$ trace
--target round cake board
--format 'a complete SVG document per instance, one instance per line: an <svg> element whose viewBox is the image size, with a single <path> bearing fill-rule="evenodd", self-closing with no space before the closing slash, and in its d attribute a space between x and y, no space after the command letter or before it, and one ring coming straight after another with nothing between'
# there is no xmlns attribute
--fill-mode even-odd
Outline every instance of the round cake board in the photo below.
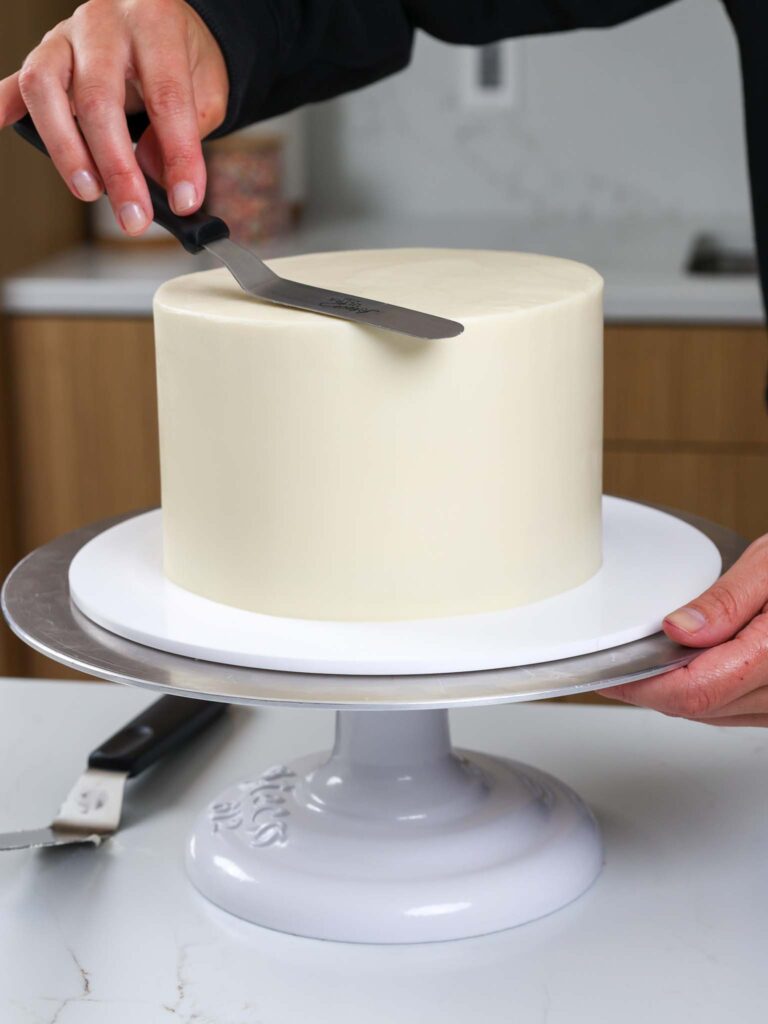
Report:
<svg viewBox="0 0 768 1024"><path fill-rule="evenodd" d="M604 543L602 569L585 584L546 600L499 612L445 618L387 622L339 622L282 618L245 611L208 600L176 586L164 576L162 565L162 513L159 509L128 519L97 535L74 556L69 569L70 592L76 607L96 624L120 636L158 650L215 663L293 672L363 676L468 672L538 664L613 648L659 632L664 615L689 601L715 581L721 572L721 557L714 543L695 527L663 511L622 499L607 497L603 501Z"/></svg>

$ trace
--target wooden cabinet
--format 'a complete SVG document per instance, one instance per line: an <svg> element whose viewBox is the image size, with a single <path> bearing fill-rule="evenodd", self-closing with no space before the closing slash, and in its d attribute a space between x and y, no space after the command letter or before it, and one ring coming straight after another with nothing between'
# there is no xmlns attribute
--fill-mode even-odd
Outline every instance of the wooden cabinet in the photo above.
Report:
<svg viewBox="0 0 768 1024"><path fill-rule="evenodd" d="M768 340L763 328L703 326L688 327L612 326L606 330L605 379L605 488L608 492L666 504L694 512L733 527L751 539L768 532L768 408L765 401L766 372L768 368Z"/></svg>
<svg viewBox="0 0 768 1024"><path fill-rule="evenodd" d="M51 163L7 130L0 132L0 194L6 197L3 212L4 244L0 249L0 275L9 274L58 250L81 242L85 229L83 204L77 202L61 183ZM30 4L3 4L0 36L0 79L16 71L24 57L52 25L70 15L75 5L73 0L37 0ZM20 551L17 531L16 482L18 477L13 468L14 448L9 411L13 384L6 360L7 349L3 344L0 350L0 576L4 576ZM13 674L22 671L21 646L14 642L4 625L0 625L0 674ZM6 327L0 314L0 340Z"/></svg>
<svg viewBox="0 0 768 1024"><path fill-rule="evenodd" d="M8 274L82 240L85 230L85 211L82 203L77 202L62 183L52 164L10 131L1 131L0 136L0 193L5 199L3 206L3 235L6 243L0 248L0 275ZM4 3L2 7L2 27L0 31L0 78L10 75L18 69L25 56L56 23L69 16L77 5L75 0L34 0L30 3Z"/></svg>
<svg viewBox="0 0 768 1024"><path fill-rule="evenodd" d="M7 333L7 366L12 383L10 413L16 483L17 537L22 551L28 551L76 527L118 513L159 503L159 475L154 350L151 320L26 318L11 321Z"/></svg>
<svg viewBox="0 0 768 1024"><path fill-rule="evenodd" d="M26 552L68 530L110 515L159 503L156 410L152 325L149 319L21 317L8 321L2 343L4 418L0 420L0 479L4 473L8 492L4 523L14 527L0 533L0 552L6 565ZM610 326L606 331L605 482L607 492L664 503L708 516L754 537L768 531L768 413L763 399L768 353L765 331L749 327ZM12 642L6 631L0 642L0 672L16 671L45 675L67 675L66 671Z"/></svg>
<svg viewBox="0 0 768 1024"><path fill-rule="evenodd" d="M71 529L122 512L159 504L159 480L154 349L151 319L140 319L27 317L8 320L3 341L7 399L7 420L10 439L11 483L16 558ZM71 678L74 674L11 640L3 626L7 660L0 672Z"/></svg>

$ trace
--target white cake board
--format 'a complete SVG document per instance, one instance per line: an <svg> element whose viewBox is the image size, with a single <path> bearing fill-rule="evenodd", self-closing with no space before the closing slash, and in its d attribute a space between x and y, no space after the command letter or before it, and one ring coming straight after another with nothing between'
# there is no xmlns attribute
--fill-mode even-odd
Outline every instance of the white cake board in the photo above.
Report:
<svg viewBox="0 0 768 1024"><path fill-rule="evenodd" d="M469 672L543 663L616 647L659 632L664 615L690 600L714 582L722 568L717 546L694 526L657 509L616 498L604 498L604 559L602 569L584 585L549 599L503 612L398 622L336 622L280 618L237 609L202 598L167 581L162 570L162 512L157 510L133 517L99 534L76 553L69 570L70 593L77 607L94 622L116 634L155 649L215 663L293 672L362 676Z"/></svg>

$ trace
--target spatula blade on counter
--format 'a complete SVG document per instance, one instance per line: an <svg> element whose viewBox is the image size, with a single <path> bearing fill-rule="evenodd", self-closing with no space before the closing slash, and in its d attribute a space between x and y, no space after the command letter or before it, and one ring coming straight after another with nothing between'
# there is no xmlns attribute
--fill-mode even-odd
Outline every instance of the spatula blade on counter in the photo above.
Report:
<svg viewBox="0 0 768 1024"><path fill-rule="evenodd" d="M134 777L208 727L226 711L227 704L165 695L131 721L90 755L87 769L74 785L53 822L48 827L0 834L0 852L14 850L84 843L99 844L117 831L120 823L125 786L128 779Z"/></svg>
<svg viewBox="0 0 768 1024"><path fill-rule="evenodd" d="M325 289L283 278L270 269L256 254L230 241L228 225L219 218L200 212L185 216L177 216L170 207L165 190L148 176L147 183L153 207L154 221L171 233L190 254L198 254L205 249L227 267L245 292L260 300L365 324L427 340L454 338L463 332L463 325L455 321L430 314L338 291ZM18 134L47 156L47 150L30 117L27 115L13 126Z"/></svg>

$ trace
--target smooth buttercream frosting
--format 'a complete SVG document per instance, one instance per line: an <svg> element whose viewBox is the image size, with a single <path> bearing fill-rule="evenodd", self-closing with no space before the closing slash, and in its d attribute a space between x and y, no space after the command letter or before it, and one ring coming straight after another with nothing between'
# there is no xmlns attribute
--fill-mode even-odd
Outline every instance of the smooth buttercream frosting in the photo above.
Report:
<svg viewBox="0 0 768 1024"><path fill-rule="evenodd" d="M601 563L602 333L602 280L594 270L573 261L520 253L417 249L326 253L271 261L281 276L458 319L466 330L453 340L421 341L351 322L260 302L244 294L225 269L193 274L163 284L155 298L160 423L165 572L172 581L212 600L273 615L321 619L406 619L488 611L534 601L585 582Z"/></svg>

